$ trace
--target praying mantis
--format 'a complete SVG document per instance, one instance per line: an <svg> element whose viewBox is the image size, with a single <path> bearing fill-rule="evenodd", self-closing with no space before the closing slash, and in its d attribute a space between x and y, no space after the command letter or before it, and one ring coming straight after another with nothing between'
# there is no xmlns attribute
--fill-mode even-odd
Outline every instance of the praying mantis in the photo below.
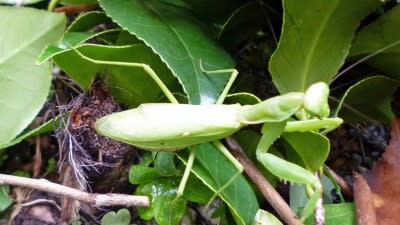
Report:
<svg viewBox="0 0 400 225"><path fill-rule="evenodd" d="M233 163L238 170L237 174L233 177L214 194L210 201L232 182L244 169L240 164L218 140L229 136L245 126L253 124L263 124L262 135L256 151L257 160L272 173L281 179L301 184L305 184L309 199L301 214L301 221L312 213L321 194L322 188L320 181L313 173L297 165L280 158L272 154L268 153L268 149L283 132L303 132L310 131L317 132L322 129L326 132L333 130L343 122L341 118L328 118L330 112L328 103L329 91L328 85L322 82L314 83L304 92L293 92L273 97L254 105L241 105L237 104L227 105L222 104L238 73L235 69L212 71L202 70L208 75L231 72L230 78L222 93L216 103L212 105L201 105L179 104L173 95L149 66L145 64L97 60L87 57L76 49L72 48L79 56L93 63L98 64L139 67L145 70L155 81L171 103L155 103L143 104L136 108L108 115L98 120L95 125L97 132L102 135L127 143L148 151L176 151L186 148L190 148L190 153L182 179L177 192L177 199L182 195L194 161L196 144L211 142ZM293 115L299 120L293 120Z"/></svg>

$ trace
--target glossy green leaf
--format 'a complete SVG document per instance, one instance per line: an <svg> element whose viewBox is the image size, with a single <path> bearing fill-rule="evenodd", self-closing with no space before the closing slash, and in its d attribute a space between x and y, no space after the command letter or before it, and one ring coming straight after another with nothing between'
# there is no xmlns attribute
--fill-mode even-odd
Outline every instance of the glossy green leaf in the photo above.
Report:
<svg viewBox="0 0 400 225"><path fill-rule="evenodd" d="M152 181L160 178L160 176L153 167L150 167L146 165L138 164L139 165L134 165L130 168L129 173L129 179L130 183L135 184L140 184Z"/></svg>
<svg viewBox="0 0 400 225"><path fill-rule="evenodd" d="M116 66L95 64L80 57L77 53L70 49L67 49L60 53L53 56L56 63L73 79L80 84L82 88L87 89L91 81L96 74L105 74L106 81L113 95L119 102L131 107L135 107L144 102L159 102L164 95L159 87L143 69L123 66ZM144 45L116 46L109 46L88 44L84 44L76 48L85 55L96 60L115 61L142 63L149 64L163 82L169 87L171 91L180 91L178 83L169 70L156 54L154 54L150 48Z"/></svg>
<svg viewBox="0 0 400 225"><path fill-rule="evenodd" d="M7 185L0 185L0 212L2 212L8 208L14 202L10 199L9 195L10 187Z"/></svg>
<svg viewBox="0 0 400 225"><path fill-rule="evenodd" d="M325 214L325 219L326 225L356 225L357 223L356 224L355 210L354 203L343 203L339 204L324 204ZM315 220L311 217L309 217L305 222L306 225L313 225Z"/></svg>
<svg viewBox="0 0 400 225"><path fill-rule="evenodd" d="M213 144L205 144L197 145L195 150L196 152L196 159L192 171L205 185L215 192L221 188L227 182L237 173L237 169L233 165ZM252 224L255 214L259 208L257 200L251 187L244 177L241 175L224 190L220 196L229 207L238 224L245 224L247 225ZM186 162L187 157L179 153L179 158L185 162Z"/></svg>
<svg viewBox="0 0 400 225"><path fill-rule="evenodd" d="M6 148L11 146L17 144L23 140L27 138L35 136L52 131L58 127L60 117L59 116L54 119L52 119L44 123L38 127L24 132L14 139L8 143L3 145L0 145L0 149Z"/></svg>
<svg viewBox="0 0 400 225"><path fill-rule="evenodd" d="M153 49L168 66L172 72L179 80L182 85L184 90L189 97L189 102L193 104L207 104L215 102L223 88L229 77L229 74L208 74L201 69L201 65L208 71L233 68L233 62L229 55L202 29L202 27L191 14L184 9L160 1L152 0L145 1L137 0L132 1L128 0L116 0L112 1L100 0L100 5L110 17L122 27L142 40Z"/></svg>
<svg viewBox="0 0 400 225"><path fill-rule="evenodd" d="M180 174L178 173L180 172L176 169L174 161L175 156L173 152L159 152L157 155L156 159L154 161L154 167L156 172L161 176L172 176Z"/></svg>
<svg viewBox="0 0 400 225"><path fill-rule="evenodd" d="M365 63L395 78L400 78L400 66L398 62L400 61L400 30L397 28L400 27L400 5L397 5L383 15L375 21L362 29L356 36L352 44L352 47L349 56L352 59L359 59L375 53L383 48L390 47L386 50L371 58L364 62Z"/></svg>
<svg viewBox="0 0 400 225"><path fill-rule="evenodd" d="M98 11L91 11L93 12L89 12L81 14L75 19L73 21L69 26L66 31L67 32L77 32L88 31L93 28L99 25L100 24L104 24L111 23L111 20L106 16L104 12Z"/></svg>
<svg viewBox="0 0 400 225"><path fill-rule="evenodd" d="M284 133L283 137L289 144L298 154L301 158L307 169L315 172L319 170L327 158L329 153L330 148L329 141L326 137L318 133L308 132L303 133L299 132L295 132L291 133Z"/></svg>
<svg viewBox="0 0 400 225"><path fill-rule="evenodd" d="M125 208L118 210L117 214L113 211L108 212L108 213L103 216L101 221L101 225L129 225L130 223L131 218L129 210Z"/></svg>
<svg viewBox="0 0 400 225"><path fill-rule="evenodd" d="M179 182L179 179L165 178L164 179L160 179L138 186L136 194L148 195L152 199L150 207L143 208L139 208L139 215L143 218L148 220L154 217L158 224L163 225L173 225L178 224L182 217L186 209L186 200L182 198L176 199L176 193Z"/></svg>
<svg viewBox="0 0 400 225"><path fill-rule="evenodd" d="M0 38L0 113L1 120L0 127L2 131L0 135L0 146L8 143L12 140L30 124L45 102L50 89L51 79L50 67L49 64L38 66L34 64L36 57L47 44L56 42L60 38L65 26L65 15L27 8L0 7L0 14L2 18L0 21L0 28L2 31Z"/></svg>
<svg viewBox="0 0 400 225"><path fill-rule="evenodd" d="M272 56L269 66L269 70L277 87L281 93L296 91L303 91L310 85L319 81L330 83L331 79L336 73L344 61L347 55L356 29L362 19L378 6L380 2L376 0L335 0L329 1L309 0L305 1L289 0L283 0L284 15L284 19L282 31L277 49Z"/></svg>
<svg viewBox="0 0 400 225"><path fill-rule="evenodd" d="M392 95L400 84L400 82L384 76L373 76L360 81L348 89L339 103L339 116L347 122L362 121L380 121L390 123L394 115L391 110L391 103Z"/></svg>

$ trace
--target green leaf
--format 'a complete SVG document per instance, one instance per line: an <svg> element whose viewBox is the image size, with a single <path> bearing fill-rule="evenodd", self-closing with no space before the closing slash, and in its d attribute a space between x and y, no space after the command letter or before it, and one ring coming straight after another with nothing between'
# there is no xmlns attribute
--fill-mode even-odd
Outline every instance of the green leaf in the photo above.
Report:
<svg viewBox="0 0 400 225"><path fill-rule="evenodd" d="M315 172L319 170L327 158L329 153L330 148L329 141L326 137L318 133L308 132L300 133L302 132L295 132L291 133L284 133L283 137L289 144L298 154L301 158L307 169Z"/></svg>
<svg viewBox="0 0 400 225"><path fill-rule="evenodd" d="M64 34L63 38L55 45L50 45L45 48L39 56L36 63L40 64L48 60L56 55L60 54L65 51L68 51L69 47L77 45L91 39L104 35L117 32L120 33L119 29L106 30L98 32L93 32L89 30L100 24L105 23L109 23L112 21L102 12L95 11L82 14L77 18L73 21Z"/></svg>
<svg viewBox="0 0 400 225"><path fill-rule="evenodd" d="M383 15L378 19L361 30L356 36L353 42L351 50L349 55L353 60L368 56L386 47L393 46L371 58L363 63L367 64L396 78L400 78L400 66L398 62L400 61L400 30L397 28L400 27L400 5L397 5Z"/></svg>
<svg viewBox="0 0 400 225"><path fill-rule="evenodd" d="M267 211L260 209L257 213L254 220L253 225L282 225L282 223L272 214Z"/></svg>
<svg viewBox="0 0 400 225"><path fill-rule="evenodd" d="M95 33L93 32L69 32L65 33L62 40L56 45L49 45L41 52L36 61L37 64L41 64L45 62L54 56L62 54L62 53L70 51L69 47L74 46L75 46L88 40L94 38L100 38L101 36L105 36L110 34L119 33L122 31L118 30L106 30L104 31Z"/></svg>
<svg viewBox="0 0 400 225"><path fill-rule="evenodd" d="M355 84L346 91L339 104L338 108L339 112L339 116L347 122L362 121L372 121L372 120L390 123L394 115L391 110L391 103L392 95L400 84L400 82L383 76L372 76L364 79Z"/></svg>
<svg viewBox="0 0 400 225"><path fill-rule="evenodd" d="M81 14L70 24L66 31L67 32L77 32L88 31L93 28L99 25L100 24L104 24L111 23L111 20L106 16L104 12L98 11L91 11L93 12L89 12Z"/></svg>
<svg viewBox="0 0 400 225"><path fill-rule="evenodd" d="M356 225L355 209L354 204L355 203L342 203L340 204L324 204L325 214L325 219L326 225ZM313 225L315 220L311 217L309 217L305 222L306 225Z"/></svg>
<svg viewBox="0 0 400 225"><path fill-rule="evenodd" d="M206 186L215 192L218 190L232 178L238 171L234 166L214 145L207 143L207 144L196 145L196 159L192 171ZM257 200L251 187L242 174L240 175L225 189L220 196L229 207L238 224L244 224L248 225L252 224L255 214L259 208ZM187 158L181 152L178 157L186 163Z"/></svg>
<svg viewBox="0 0 400 225"><path fill-rule="evenodd" d="M10 189L8 185L0 185L0 212L2 212L8 208L13 203L9 196L9 193Z"/></svg>
<svg viewBox="0 0 400 225"><path fill-rule="evenodd" d="M180 172L176 169L174 161L175 154L172 152L159 152L154 162L154 167L156 172L161 176L173 176L178 174Z"/></svg>
<svg viewBox="0 0 400 225"><path fill-rule="evenodd" d="M243 1L237 0L221 0L217 1L209 0L182 0L190 5L190 9L194 11L198 15L205 19L217 24L223 24L232 13L243 4Z"/></svg>
<svg viewBox="0 0 400 225"><path fill-rule="evenodd" d="M165 178L152 181L148 183L139 185L136 193L139 194L150 196L152 200L150 207L143 208L139 208L139 214L143 219L150 220L153 216L159 225L173 225L178 224L184 214L186 207L186 200L182 198L176 199L176 193L178 186L179 181L177 179L169 178Z"/></svg>
<svg viewBox="0 0 400 225"><path fill-rule="evenodd" d="M0 3L5 4L9 4L16 5L21 4L21 1L22 0L0 0ZM24 4L33 4L44 0L24 0L22 3L22 4L26 5Z"/></svg>
<svg viewBox="0 0 400 225"><path fill-rule="evenodd" d="M134 165L130 168L129 173L129 179L130 183L135 184L140 184L152 181L160 178L160 176L153 167L150 167L146 165L137 164L139 165Z"/></svg>
<svg viewBox="0 0 400 225"><path fill-rule="evenodd" d="M108 213L103 216L101 221L101 225L129 225L131 218L129 210L125 208L118 210L117 214L113 211L108 212Z"/></svg>
<svg viewBox="0 0 400 225"><path fill-rule="evenodd" d="M54 119L52 119L44 123L38 127L25 132L21 134L17 137L8 143L4 144L5 145L0 145L0 149L3 149L11 146L17 144L23 140L27 138L35 136L52 131L57 128L59 122L60 116L59 116Z"/></svg>
<svg viewBox="0 0 400 225"><path fill-rule="evenodd" d="M277 87L281 93L296 91L305 91L308 86L319 81L330 83L331 79L336 73L344 61L347 55L356 29L362 19L378 6L381 2L374 0L333 0L329 1L309 0L304 1L290 0L283 0L284 15L284 19L282 31L278 47L272 56L269 66L269 70Z"/></svg>
<svg viewBox="0 0 400 225"><path fill-rule="evenodd" d="M290 201L290 207L296 212L301 212L301 211L307 203L308 201L308 196L305 190L305 185L293 184L290 187L290 193L289 191ZM322 195L324 204L329 204L333 202L332 197L331 190L334 189L332 182L324 175L320 179L323 186L323 191Z"/></svg>
<svg viewBox="0 0 400 225"><path fill-rule="evenodd" d="M135 107L144 102L158 102L162 99L163 95L161 90L153 80L143 69L139 68L95 64L81 57L71 49L69 49L53 56L56 63L73 79L80 84L82 88L87 89L95 74L105 74L107 84L110 88L113 95L117 101L126 105L131 108ZM89 57L97 60L142 63L149 64L152 68L171 91L179 92L180 88L178 83L169 70L156 54L154 54L150 48L142 44L126 46L109 46L88 44L84 44L77 47L80 52Z"/></svg>
<svg viewBox="0 0 400 225"><path fill-rule="evenodd" d="M241 93L236 93L228 94L225 99L224 102L224 103L229 104L234 104L238 103L242 105L253 105L261 102L261 100L256 96L250 93L244 92L239 92Z"/></svg>
<svg viewBox="0 0 400 225"><path fill-rule="evenodd" d="M281 24L281 15L274 9L270 7L262 1L251 1L236 9L224 24L218 34L218 38L221 39L223 44L231 49L237 46L244 41L248 40L250 36L254 36L257 32L270 26L274 24L279 25Z"/></svg>
<svg viewBox="0 0 400 225"><path fill-rule="evenodd" d="M60 38L65 26L65 15L27 8L0 7L0 13L3 17L0 21L0 29L2 32L0 39L0 84L1 95L0 100L0 129L3 131L0 135L0 146L8 143L27 127L42 107L46 99L50 89L51 79L49 64L38 66L34 64L36 57L47 44L56 42Z"/></svg>
<svg viewBox="0 0 400 225"><path fill-rule="evenodd" d="M205 204L209 201L213 194L213 192L200 180L195 176L189 176L189 178L184 191L184 197L188 199L189 201L196 202L201 204Z"/></svg>
<svg viewBox="0 0 400 225"><path fill-rule="evenodd" d="M112 1L100 0L100 5L110 17L122 27L142 40L153 49L168 66L181 83L185 92L189 97L189 102L193 104L207 104L215 102L223 88L229 77L229 74L215 74L209 75L201 70L201 65L208 71L233 68L233 61L227 53L210 38L193 16L184 9L169 4L165 4L160 1L150 0L146 1L136 0L116 0Z"/></svg>

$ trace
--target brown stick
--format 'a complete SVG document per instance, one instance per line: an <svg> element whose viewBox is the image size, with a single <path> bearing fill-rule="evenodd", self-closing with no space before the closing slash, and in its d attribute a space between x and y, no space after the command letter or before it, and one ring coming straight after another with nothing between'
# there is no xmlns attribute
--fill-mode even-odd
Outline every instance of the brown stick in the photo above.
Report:
<svg viewBox="0 0 400 225"><path fill-rule="evenodd" d="M325 210L323 204L323 200L322 193L321 193L317 202L316 206L314 210L314 225L325 225ZM321 177L319 172L316 172L315 175L319 180Z"/></svg>
<svg viewBox="0 0 400 225"><path fill-rule="evenodd" d="M231 152L238 160L243 166L244 170L247 175L253 182L261 192L263 195L284 221L289 225L297 225L302 224L295 213L291 209L285 201L269 182L265 178L248 157L244 153L240 146L234 138L230 137L226 139L228 145Z"/></svg>
<svg viewBox="0 0 400 225"><path fill-rule="evenodd" d="M87 5L68 5L55 8L54 12L64 12L68 15L76 13L78 13L90 11L98 7L98 5L96 4L91 4Z"/></svg>
<svg viewBox="0 0 400 225"><path fill-rule="evenodd" d="M334 171L330 168L328 166L324 166L324 169L327 170L339 186L341 190L342 193L348 197L352 198L353 196L353 187L345 180Z"/></svg>
<svg viewBox="0 0 400 225"><path fill-rule="evenodd" d="M94 205L95 207L106 206L114 206L118 205L131 206L142 206L146 207L150 205L149 197L145 196L139 196L123 194L105 194L89 193L85 192L72 188L64 186L59 184L53 183L43 179L36 179L14 176L10 175L0 174L0 184L6 184L25 187L39 190L41 191L53 193L59 195L65 196Z"/></svg>

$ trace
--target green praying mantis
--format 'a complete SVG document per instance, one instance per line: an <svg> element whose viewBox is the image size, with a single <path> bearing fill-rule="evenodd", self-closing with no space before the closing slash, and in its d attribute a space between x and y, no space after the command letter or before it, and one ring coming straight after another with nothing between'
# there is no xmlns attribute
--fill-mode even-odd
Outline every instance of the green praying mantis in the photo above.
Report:
<svg viewBox="0 0 400 225"><path fill-rule="evenodd" d="M212 105L201 105L179 104L173 95L152 69L147 64L97 60L90 58L73 48L75 52L83 58L93 63L143 68L155 81L171 103L157 103L143 104L134 109L111 114L99 119L95 125L97 132L102 135L130 144L142 149L152 151L176 151L189 147L190 153L186 168L177 192L177 199L182 195L194 161L196 144L211 142L237 167L238 173L233 177L214 194L210 201L232 182L244 170L241 165L218 140L229 136L245 126L253 124L263 124L262 137L256 151L257 159L272 173L281 179L306 185L306 189L310 199L301 213L301 221L312 213L322 192L322 187L318 178L311 172L297 165L280 158L272 154L268 153L268 149L283 132L303 132L310 131L317 132L321 130L328 132L339 126L343 121L339 118L328 118L330 112L328 103L329 91L328 85L322 82L314 83L304 92L293 92L273 97L254 105L243 105L238 104L228 105L222 104L238 73L235 69L231 69L215 71L207 71L202 68L204 73L208 75L231 72L230 78L222 93L216 103ZM298 120L293 119L294 115Z"/></svg>

